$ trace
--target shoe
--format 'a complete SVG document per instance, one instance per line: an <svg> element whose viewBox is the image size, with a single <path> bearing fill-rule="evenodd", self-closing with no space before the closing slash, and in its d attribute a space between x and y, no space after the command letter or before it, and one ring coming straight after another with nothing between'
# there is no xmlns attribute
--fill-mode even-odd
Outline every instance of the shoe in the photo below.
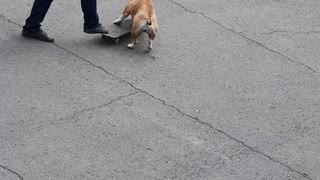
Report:
<svg viewBox="0 0 320 180"><path fill-rule="evenodd" d="M48 36L46 32L44 32L41 28L40 31L36 32L36 33L23 29L22 34L23 37L31 38L46 42L54 42L54 39L49 37Z"/></svg>
<svg viewBox="0 0 320 180"><path fill-rule="evenodd" d="M84 32L88 34L98 34L96 33L108 34L108 30L103 26L100 24L94 28L84 28Z"/></svg>

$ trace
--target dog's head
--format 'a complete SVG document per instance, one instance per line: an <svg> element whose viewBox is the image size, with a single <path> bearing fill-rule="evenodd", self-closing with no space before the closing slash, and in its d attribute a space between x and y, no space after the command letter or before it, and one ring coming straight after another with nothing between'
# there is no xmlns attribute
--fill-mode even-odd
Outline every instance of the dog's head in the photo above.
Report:
<svg viewBox="0 0 320 180"><path fill-rule="evenodd" d="M143 25L141 25L141 30L140 31L141 33L144 32L150 35L152 32L153 34L153 28L151 23L151 19L149 17Z"/></svg>

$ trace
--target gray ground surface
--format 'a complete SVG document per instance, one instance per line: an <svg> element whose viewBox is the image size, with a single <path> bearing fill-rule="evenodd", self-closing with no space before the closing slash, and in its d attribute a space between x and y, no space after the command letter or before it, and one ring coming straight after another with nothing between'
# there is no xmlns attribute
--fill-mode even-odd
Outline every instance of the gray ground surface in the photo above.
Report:
<svg viewBox="0 0 320 180"><path fill-rule="evenodd" d="M42 27L57 40L54 44L44 43L20 37L21 29L32 5L32 0L0 0L0 173L0 180L23 180L136 179L184 179L249 180L266 179L283 180L320 179L320 45L320 0L229 0L154 0L160 25L159 34L154 45L155 51L146 52L146 37L142 37L136 49L129 51L126 47L127 40L117 45L103 41L99 35L87 35L82 32L82 14L79 0L55 0ZM118 17L127 0L99 0L99 15L103 24L109 24Z"/></svg>

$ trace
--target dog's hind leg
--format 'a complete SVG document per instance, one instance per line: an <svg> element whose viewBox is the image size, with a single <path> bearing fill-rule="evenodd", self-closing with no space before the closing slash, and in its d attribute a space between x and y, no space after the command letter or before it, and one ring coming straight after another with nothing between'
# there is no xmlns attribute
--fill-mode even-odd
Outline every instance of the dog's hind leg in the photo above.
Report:
<svg viewBox="0 0 320 180"><path fill-rule="evenodd" d="M119 24L130 15L128 14L123 14L122 16L114 21L112 22L115 24Z"/></svg>
<svg viewBox="0 0 320 180"><path fill-rule="evenodd" d="M127 5L122 14L120 18L119 18L112 22L115 24L119 24L130 15L130 10L129 5Z"/></svg>

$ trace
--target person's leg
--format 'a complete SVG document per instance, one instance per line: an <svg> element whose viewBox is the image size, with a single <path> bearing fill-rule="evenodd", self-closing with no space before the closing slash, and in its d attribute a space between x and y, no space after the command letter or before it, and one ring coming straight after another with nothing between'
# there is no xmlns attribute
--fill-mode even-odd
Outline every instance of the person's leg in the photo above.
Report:
<svg viewBox="0 0 320 180"><path fill-rule="evenodd" d="M23 27L24 29L32 32L36 32L40 31L41 24L53 0L35 0L29 17L26 19L26 23L24 27Z"/></svg>
<svg viewBox="0 0 320 180"><path fill-rule="evenodd" d="M55 40L47 36L47 34L42 30L41 29L41 24L53 0L35 0L29 17L26 19L26 23L23 27L22 36L30 38L32 38L47 42L52 42Z"/></svg>
<svg viewBox="0 0 320 180"><path fill-rule="evenodd" d="M91 34L92 33L108 33L108 31L100 24L99 23L99 17L97 13L97 1L95 0L81 0L81 5L84 16L84 32Z"/></svg>
<svg viewBox="0 0 320 180"><path fill-rule="evenodd" d="M87 28L92 28L96 27L99 23L99 17L97 13L97 4L96 0L81 0L81 5L84 17L84 27Z"/></svg>

